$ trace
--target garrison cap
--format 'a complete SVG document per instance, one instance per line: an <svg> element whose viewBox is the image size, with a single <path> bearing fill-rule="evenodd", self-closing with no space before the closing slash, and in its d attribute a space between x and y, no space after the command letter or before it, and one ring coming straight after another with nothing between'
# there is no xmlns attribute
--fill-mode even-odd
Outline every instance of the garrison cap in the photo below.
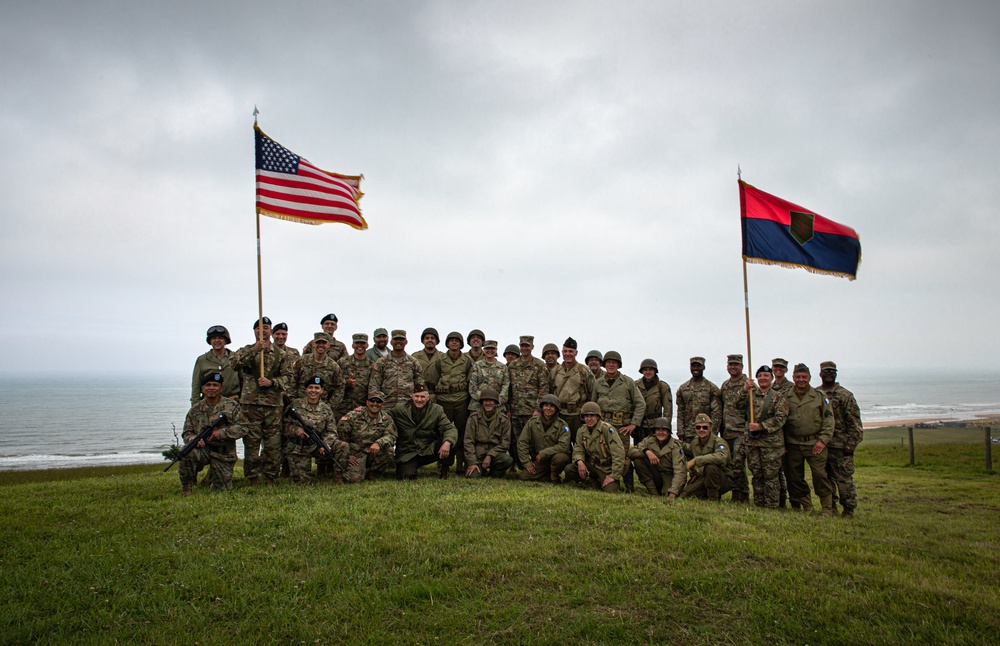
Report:
<svg viewBox="0 0 1000 646"><path fill-rule="evenodd" d="M804 372L808 374L812 374L809 368L806 364L802 363L796 364L793 372Z"/></svg>
<svg viewBox="0 0 1000 646"><path fill-rule="evenodd" d="M210 343L211 338L218 336L224 339L227 344L231 343L231 339L227 329L223 326L219 325L214 325L207 330L206 337L206 342Z"/></svg>
<svg viewBox="0 0 1000 646"><path fill-rule="evenodd" d="M490 348L497 349L498 345L496 340L486 340L483 346L484 349Z"/></svg>
<svg viewBox="0 0 1000 646"><path fill-rule="evenodd" d="M356 333L352 335L352 341L355 343L361 342L368 343L369 338L366 333Z"/></svg>
<svg viewBox="0 0 1000 646"><path fill-rule="evenodd" d="M288 327L286 322L280 322L272 326L272 331L288 331Z"/></svg>
<svg viewBox="0 0 1000 646"><path fill-rule="evenodd" d="M564 341L563 346L574 350L578 349L578 344L576 340L571 337L569 337Z"/></svg>
<svg viewBox="0 0 1000 646"><path fill-rule="evenodd" d="M314 335L313 342L322 341L327 343L331 343L331 338L329 334L325 332L315 332Z"/></svg>
<svg viewBox="0 0 1000 646"><path fill-rule="evenodd" d="M321 324L327 321L332 321L336 323L338 322L338 317L333 313L329 313L324 316L321 320Z"/></svg>
<svg viewBox="0 0 1000 646"><path fill-rule="evenodd" d="M320 375L316 375L308 380L307 385L318 385L322 387L324 385L324 381Z"/></svg>
<svg viewBox="0 0 1000 646"><path fill-rule="evenodd" d="M584 361L587 362L592 358L596 358L599 362L603 363L604 358L602 353L598 350L595 349L588 352Z"/></svg>
<svg viewBox="0 0 1000 646"><path fill-rule="evenodd" d="M771 362L772 367L775 366L781 366L787 369L788 367L788 360L781 358L774 358Z"/></svg>
<svg viewBox="0 0 1000 646"><path fill-rule="evenodd" d="M519 346L513 344L509 344L504 351L504 355L511 354L520 355L520 351Z"/></svg>
<svg viewBox="0 0 1000 646"><path fill-rule="evenodd" d="M450 340L454 338L459 341L459 349L464 348L465 342L461 334L456 331L452 331L447 335L446 340L446 345Z"/></svg>
<svg viewBox="0 0 1000 646"><path fill-rule="evenodd" d="M708 414L703 413L699 413L695 419L695 424L712 424L712 421Z"/></svg>
<svg viewBox="0 0 1000 646"><path fill-rule="evenodd" d="M471 343L471 338L474 336L480 336L485 342L485 333L478 329L474 329L467 334L466 342Z"/></svg>
<svg viewBox="0 0 1000 646"><path fill-rule="evenodd" d="M375 329L373 333L373 337L384 336L388 336L388 332L386 328L384 328L380 327L380 328Z"/></svg>
<svg viewBox="0 0 1000 646"><path fill-rule="evenodd" d="M743 354L729 354L727 358L727 363L739 363L741 366L743 363Z"/></svg>
<svg viewBox="0 0 1000 646"><path fill-rule="evenodd" d="M696 356L692 357L691 356L689 363L692 364L700 364L704 366L706 362L704 357Z"/></svg>
<svg viewBox="0 0 1000 646"><path fill-rule="evenodd" d="M820 364L821 371L830 370L837 371L837 367L835 362L831 361L825 361Z"/></svg>
<svg viewBox="0 0 1000 646"><path fill-rule="evenodd" d="M559 348L553 343L547 343L543 348L542 356L543 354L543 357L546 353L551 352L559 353Z"/></svg>
<svg viewBox="0 0 1000 646"><path fill-rule="evenodd" d="M421 334L420 339L423 340L423 338L429 334L433 335L436 343L440 343L440 338L438 333L436 329L432 327L427 327L429 328L425 328Z"/></svg>
<svg viewBox="0 0 1000 646"><path fill-rule="evenodd" d="M534 337L530 335L523 335L519 337L519 345L532 345L533 347L534 341Z"/></svg>
<svg viewBox="0 0 1000 646"><path fill-rule="evenodd" d="M499 395L498 391L492 388L486 388L481 391L478 400L481 401L489 399L499 403Z"/></svg>
<svg viewBox="0 0 1000 646"><path fill-rule="evenodd" d="M370 401L373 400L377 400L384 403L385 399L385 396L383 392L379 390L376 390L368 394L370 395L366 398Z"/></svg>
<svg viewBox="0 0 1000 646"><path fill-rule="evenodd" d="M392 339L400 338L401 339L406 340L406 330L397 329L392 331Z"/></svg>
<svg viewBox="0 0 1000 646"><path fill-rule="evenodd" d="M253 329L257 330L262 320L264 325L270 327L272 322L268 317L265 316L260 319L255 319L253 326Z"/></svg>
<svg viewBox="0 0 1000 646"><path fill-rule="evenodd" d="M209 373L203 376L201 380L201 385L204 385L208 383L217 383L221 385L223 382L223 375L219 372L215 372L213 373Z"/></svg>
<svg viewBox="0 0 1000 646"><path fill-rule="evenodd" d="M762 365L762 366L758 368L755 374L755 376L756 376L763 372L773 374L773 371L771 367L767 365Z"/></svg>

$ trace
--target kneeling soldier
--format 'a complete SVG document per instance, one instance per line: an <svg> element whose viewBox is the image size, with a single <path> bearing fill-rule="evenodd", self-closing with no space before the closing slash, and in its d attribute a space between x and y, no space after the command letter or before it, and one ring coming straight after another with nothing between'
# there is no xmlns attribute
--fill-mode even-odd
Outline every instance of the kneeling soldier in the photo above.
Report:
<svg viewBox="0 0 1000 646"><path fill-rule="evenodd" d="M646 438L630 450L629 457L640 480L650 494L656 496L668 495L670 499L676 498L684 488L686 477L684 451L680 442L671 437L670 420L661 416L652 423L653 435Z"/></svg>
<svg viewBox="0 0 1000 646"><path fill-rule="evenodd" d="M231 491L234 466L237 461L236 440L246 435L248 423L238 403L233 399L221 397L223 386L223 374L215 371L201 378L202 399L195 402L187 414L181 436L185 444L197 437L203 428L213 423L223 414L227 420L213 431L207 442L203 440L180 462L179 474L184 496L189 496L197 480L197 474L205 465L209 466L208 479L212 491Z"/></svg>
<svg viewBox="0 0 1000 646"><path fill-rule="evenodd" d="M623 473L626 457L626 451L620 436L610 424L601 420L601 408L596 402L586 402L581 409L582 425L577 432L577 441L573 451L573 462L565 468L565 473L568 480L607 492L619 492L619 479Z"/></svg>
<svg viewBox="0 0 1000 646"><path fill-rule="evenodd" d="M335 415L329 404L322 400L324 385L323 378L317 375L312 378L304 389L305 397L294 399L291 406L316 432L335 453L335 457L342 466L347 458L347 443L339 441L336 431ZM312 440L297 419L289 415L285 418L285 434L288 439L287 452L291 478L298 484L308 484L312 479L312 460L315 455L318 462L329 459ZM343 473L335 471L334 480L338 483L343 483Z"/></svg>
<svg viewBox="0 0 1000 646"><path fill-rule="evenodd" d="M517 443L517 449L520 461L525 466L525 470L519 473L519 480L537 480L548 479L554 483L561 483L561 474L570 460L571 445L569 428L565 421L558 416L559 398L548 393L541 398L540 415L532 417L526 422Z"/></svg>
<svg viewBox="0 0 1000 646"><path fill-rule="evenodd" d="M466 467L465 474L467 478L477 478L487 474L495 478L502 478L514 463L508 452L511 433L511 425L507 416L499 412L500 395L494 388L484 388L479 395L480 409L470 415L467 424L464 439L464 447Z"/></svg>
<svg viewBox="0 0 1000 646"><path fill-rule="evenodd" d="M380 391L374 391L367 399L365 406L351 411L341 418L338 431L340 438L349 444L350 453L346 467L345 479L346 483L358 483L365 479L373 482L394 466L393 449L397 434L393 419L383 411L385 395Z"/></svg>
<svg viewBox="0 0 1000 646"><path fill-rule="evenodd" d="M691 477L681 497L686 498L693 497L718 501L721 495L731 490L733 477L728 443L722 439L713 431L711 419L708 415L699 414L695 421L696 438L687 445L688 460L686 465Z"/></svg>

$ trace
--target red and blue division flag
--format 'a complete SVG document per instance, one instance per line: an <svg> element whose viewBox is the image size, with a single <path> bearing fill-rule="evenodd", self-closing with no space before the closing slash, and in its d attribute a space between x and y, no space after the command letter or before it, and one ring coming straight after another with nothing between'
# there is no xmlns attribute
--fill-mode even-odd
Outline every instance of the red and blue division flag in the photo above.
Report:
<svg viewBox="0 0 1000 646"><path fill-rule="evenodd" d="M855 279L861 258L861 247L858 235L852 228L832 221L802 207L762 191L739 180L743 247L743 257L748 262L763 264L776 264L792 268L799 267L815 273L830 274Z"/></svg>
<svg viewBox="0 0 1000 646"><path fill-rule="evenodd" d="M265 134L255 124L256 194L256 210L262 215L314 225L329 222L345 223L357 229L368 229L361 213L359 201L363 194L359 189L362 175L352 176L329 172L319 168L280 145Z"/></svg>

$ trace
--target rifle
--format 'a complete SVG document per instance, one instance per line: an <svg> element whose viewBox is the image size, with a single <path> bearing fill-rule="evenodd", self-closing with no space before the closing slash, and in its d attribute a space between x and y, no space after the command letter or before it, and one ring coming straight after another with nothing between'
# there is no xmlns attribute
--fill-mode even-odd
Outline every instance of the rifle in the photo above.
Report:
<svg viewBox="0 0 1000 646"><path fill-rule="evenodd" d="M207 442L213 431L220 427L224 423L228 421L227 416L223 413L212 422L204 426L195 438L194 438L176 452L170 455L173 459L169 465L164 469L164 472L168 471L175 463L184 458L192 451L196 448L198 443L204 440Z"/></svg>
<svg viewBox="0 0 1000 646"><path fill-rule="evenodd" d="M342 472L346 471L335 458L333 452L312 426L304 419L294 407L289 407L288 411L289 415L295 419L307 434L310 440L323 451L324 457L330 461Z"/></svg>

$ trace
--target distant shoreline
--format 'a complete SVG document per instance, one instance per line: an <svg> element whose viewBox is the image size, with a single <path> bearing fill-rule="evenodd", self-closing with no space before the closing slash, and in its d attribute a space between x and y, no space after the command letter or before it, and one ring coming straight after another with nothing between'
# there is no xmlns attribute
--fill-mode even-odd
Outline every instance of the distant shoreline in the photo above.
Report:
<svg viewBox="0 0 1000 646"><path fill-rule="evenodd" d="M894 420L867 422L863 422L864 429L871 429L893 427L903 427L940 422L984 422L982 421L994 422L1000 428L1000 414L983 414L970 418L942 417L930 417L899 420Z"/></svg>

